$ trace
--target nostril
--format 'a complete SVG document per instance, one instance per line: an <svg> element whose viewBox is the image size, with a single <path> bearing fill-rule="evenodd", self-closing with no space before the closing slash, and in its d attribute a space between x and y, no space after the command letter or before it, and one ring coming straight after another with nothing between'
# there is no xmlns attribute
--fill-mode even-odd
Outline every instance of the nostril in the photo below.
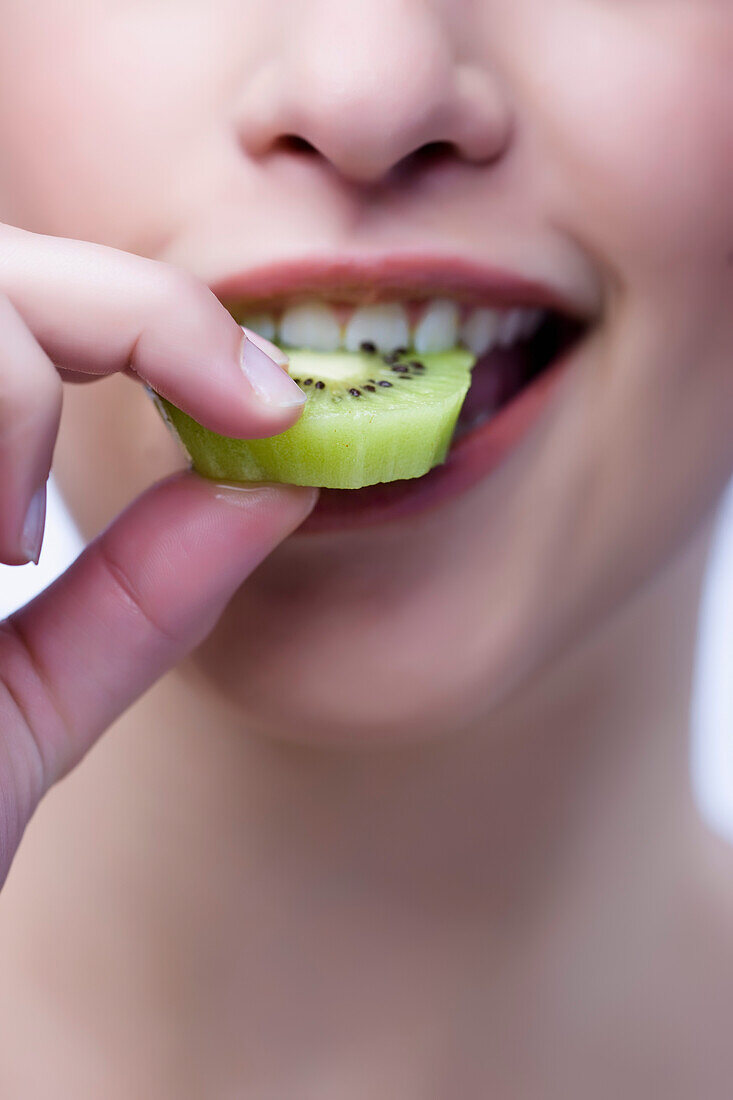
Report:
<svg viewBox="0 0 733 1100"><path fill-rule="evenodd" d="M309 156L318 155L318 151L314 145L306 139L296 134L286 134L279 137L275 143L275 148L280 151Z"/></svg>
<svg viewBox="0 0 733 1100"><path fill-rule="evenodd" d="M405 156L393 169L393 179L410 179L458 160L462 159L460 151L455 144L449 141L432 141L424 144Z"/></svg>
<svg viewBox="0 0 733 1100"><path fill-rule="evenodd" d="M424 144L407 157L406 161L411 162L417 167L428 167L440 164L450 159L454 159L460 155L455 145L448 141L432 141Z"/></svg>
<svg viewBox="0 0 733 1100"><path fill-rule="evenodd" d="M437 167L461 156L455 144L449 141L438 140L426 143L409 153L398 163L393 166L392 173L396 176L410 175L433 167ZM303 157L321 157L322 153L312 142L296 133L287 133L279 136L273 144L273 150Z"/></svg>

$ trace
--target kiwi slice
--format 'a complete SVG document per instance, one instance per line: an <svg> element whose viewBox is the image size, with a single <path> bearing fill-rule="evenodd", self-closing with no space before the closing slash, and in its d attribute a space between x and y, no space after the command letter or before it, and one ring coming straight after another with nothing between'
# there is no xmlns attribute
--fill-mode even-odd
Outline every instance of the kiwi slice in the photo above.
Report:
<svg viewBox="0 0 733 1100"><path fill-rule="evenodd" d="M372 351L327 353L290 349L289 373L308 396L302 416L294 426L276 437L246 441L225 437L208 430L166 400L159 399L159 406L190 456L195 469L205 477L238 481L262 480L328 488L358 488L377 483L418 477L444 461L467 390L475 357L462 347L445 352L417 355L409 351L382 356Z"/></svg>

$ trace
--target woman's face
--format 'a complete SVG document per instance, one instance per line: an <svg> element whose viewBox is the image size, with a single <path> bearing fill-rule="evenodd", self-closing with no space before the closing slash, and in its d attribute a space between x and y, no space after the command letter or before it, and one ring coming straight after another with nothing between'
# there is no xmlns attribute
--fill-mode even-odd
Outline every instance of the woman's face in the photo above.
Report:
<svg viewBox="0 0 733 1100"><path fill-rule="evenodd" d="M520 275L554 290L592 322L534 419L495 467L467 489L395 522L292 538L242 589L195 660L199 670L254 723L285 736L348 741L420 736L472 722L597 623L689 535L733 469L733 7L723 0L268 0L0 0L0 218L35 231L94 240L182 265L210 284L266 266L306 259L275 307L302 295L309 262L379 260L386 272L397 256L409 258L409 278L390 293L415 300L422 267L432 297L454 292L445 273L467 263ZM58 458L63 488L89 531L179 460L140 387L118 379L68 391ZM356 294L377 299L387 293L375 275Z"/></svg>

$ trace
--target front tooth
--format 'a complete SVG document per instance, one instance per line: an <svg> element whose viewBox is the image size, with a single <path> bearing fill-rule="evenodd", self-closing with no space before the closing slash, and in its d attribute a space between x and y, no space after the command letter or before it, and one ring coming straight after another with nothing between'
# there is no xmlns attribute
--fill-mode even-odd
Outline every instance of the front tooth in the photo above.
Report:
<svg viewBox="0 0 733 1100"><path fill-rule="evenodd" d="M495 345L500 325L501 315L497 310L485 308L477 308L470 312L461 329L461 339L464 345L477 356L482 356L488 353Z"/></svg>
<svg viewBox="0 0 733 1100"><path fill-rule="evenodd" d="M312 301L292 305L285 310L281 318L279 333L281 343L293 347L300 347L323 352L338 350L341 345L341 329L336 314L325 302Z"/></svg>
<svg viewBox="0 0 733 1100"><path fill-rule="evenodd" d="M458 339L459 310L455 302L448 300L436 299L428 305L414 331L414 348L419 353L441 352L455 347Z"/></svg>
<svg viewBox="0 0 733 1100"><path fill-rule="evenodd" d="M500 347L507 348L514 344L518 340L521 335L524 322L524 310L516 308L508 311L504 313L500 322L497 338L497 342Z"/></svg>
<svg viewBox="0 0 733 1100"><path fill-rule="evenodd" d="M350 351L358 351L364 342L373 343L381 353L391 352L398 348L409 346L409 327L406 309L398 303L382 303L357 308L352 315L345 329L345 348Z"/></svg>
<svg viewBox="0 0 733 1100"><path fill-rule="evenodd" d="M276 324L273 315L261 313L249 316L244 318L241 323L243 328L245 327L271 341L275 339L276 333Z"/></svg>

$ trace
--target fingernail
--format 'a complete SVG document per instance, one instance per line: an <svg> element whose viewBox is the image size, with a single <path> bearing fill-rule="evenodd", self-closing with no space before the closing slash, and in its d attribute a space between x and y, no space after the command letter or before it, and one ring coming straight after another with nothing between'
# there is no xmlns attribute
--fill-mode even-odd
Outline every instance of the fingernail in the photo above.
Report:
<svg viewBox="0 0 733 1100"><path fill-rule="evenodd" d="M242 368L257 396L266 404L283 408L291 408L304 405L307 397L286 372L252 341L245 336L243 340L241 355Z"/></svg>
<svg viewBox="0 0 733 1100"><path fill-rule="evenodd" d="M246 508L253 496L265 496L274 494L279 497L296 495L309 505L307 511L313 510L321 490L314 487L302 486L296 486L285 483L259 482L233 482L220 480L214 483L215 491L214 495L216 499L229 504L238 505Z"/></svg>
<svg viewBox="0 0 733 1100"><path fill-rule="evenodd" d="M228 500L232 495L236 497L266 492L275 489L281 489L282 485L263 482L232 482L221 480L214 483L215 487L218 491L214 494L216 499Z"/></svg>
<svg viewBox="0 0 733 1100"><path fill-rule="evenodd" d="M285 367L289 362L289 356L280 348L275 344L258 333L245 327L240 325L248 339L268 355L278 366Z"/></svg>
<svg viewBox="0 0 733 1100"><path fill-rule="evenodd" d="M316 497L319 491L315 487L305 486L295 486L289 483L273 482L238 482L219 480L213 483L215 488L219 491L214 494L217 499L227 499L231 496L236 496L268 492L289 493L295 492L304 496L310 494Z"/></svg>
<svg viewBox="0 0 733 1100"><path fill-rule="evenodd" d="M45 522L46 506L46 488L45 483L34 495L29 506L24 523L21 539L21 550L28 562L38 563L40 555Z"/></svg>

